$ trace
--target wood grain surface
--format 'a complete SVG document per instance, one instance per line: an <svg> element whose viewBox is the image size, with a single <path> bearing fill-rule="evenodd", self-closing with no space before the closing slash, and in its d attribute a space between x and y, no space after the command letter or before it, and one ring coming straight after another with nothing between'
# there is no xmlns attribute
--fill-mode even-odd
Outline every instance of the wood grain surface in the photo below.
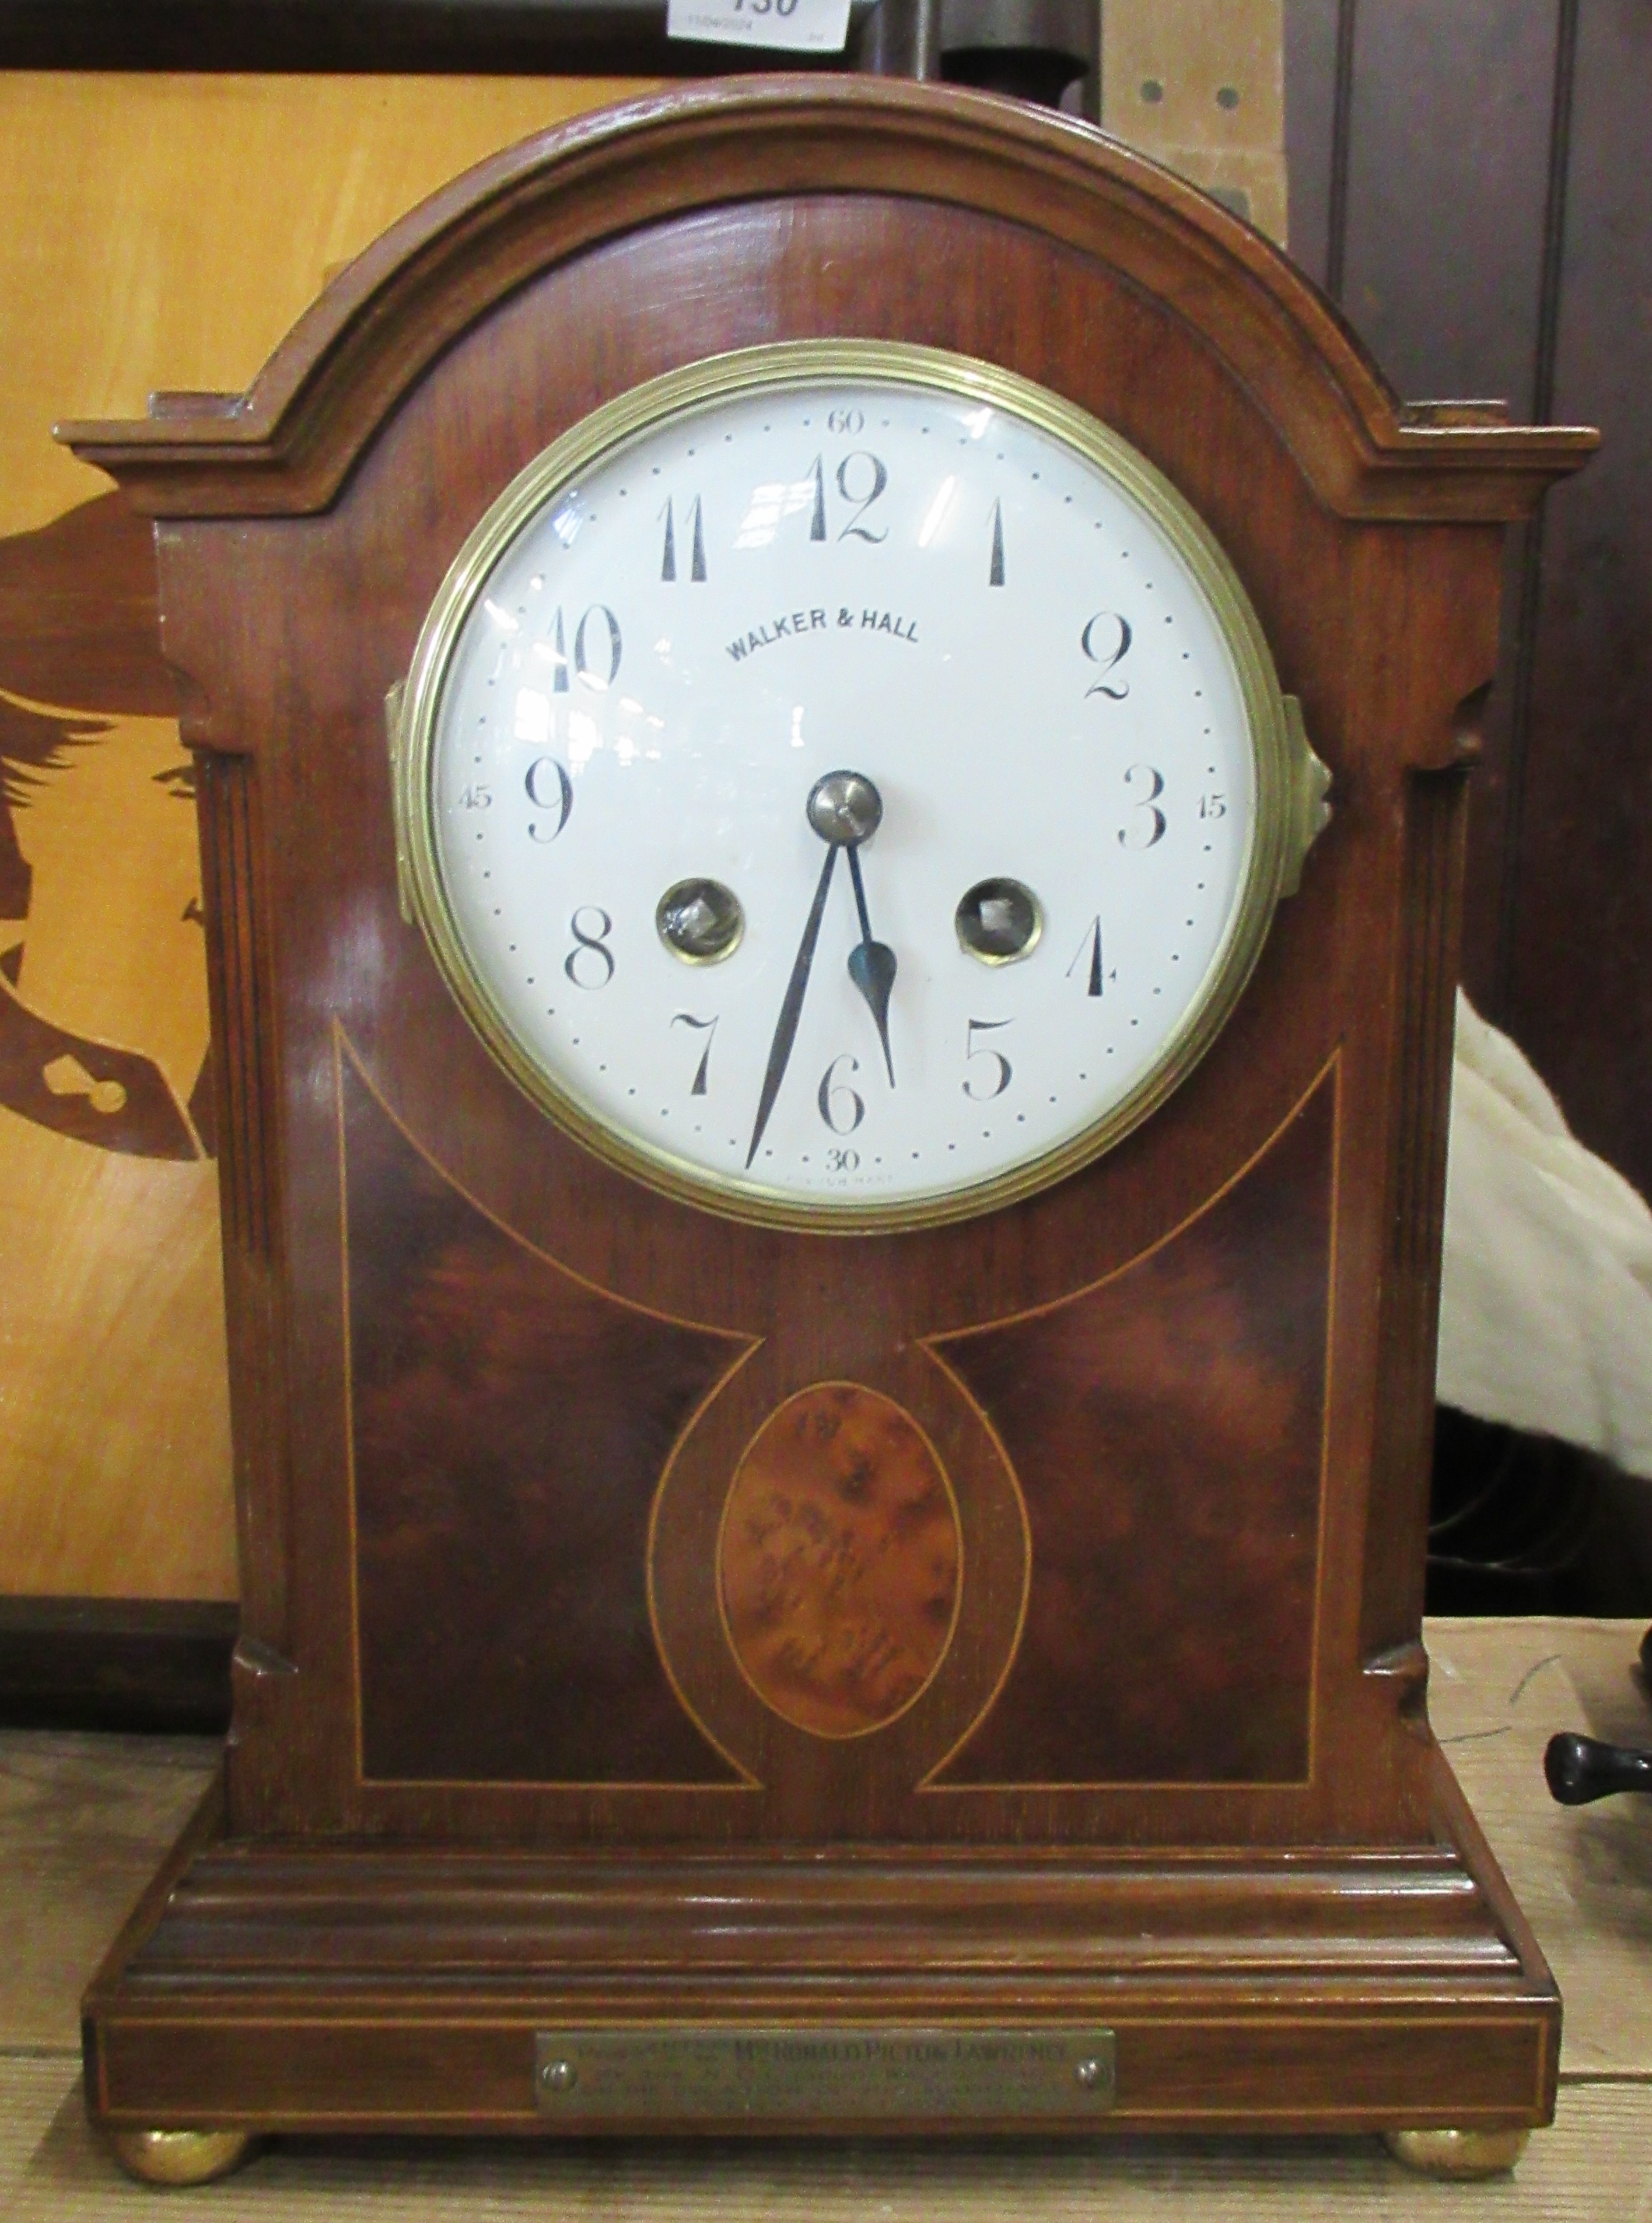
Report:
<svg viewBox="0 0 1652 2223"><path fill-rule="evenodd" d="M1466 895L1465 983L1475 1003L1530 1055L1580 1137L1644 1191L1652 1187L1652 993L1621 953L1644 941L1651 813L1639 740L1652 713L1647 595L1652 453L1641 398L1652 375L1652 333L1643 311L1651 267L1639 91L1652 64L1652 21L1643 8L1571 0L1469 0L1445 10L1404 0L1289 0L1284 10L1292 249L1407 394L1502 395L1516 418L1598 424L1605 437L1599 462L1510 541L1502 651L1473 790Z"/></svg>
<svg viewBox="0 0 1652 2223"><path fill-rule="evenodd" d="M821 1735L850 1735L886 1726L915 1698L936 1669L953 1634L959 1597L961 1536L949 1484L934 1451L912 1418L892 1400L851 1382L829 1382L800 1391L771 1414L736 1465L723 1511L716 1572L729 1641L748 1679L766 1702L795 1724Z"/></svg>
<svg viewBox="0 0 1652 2223"><path fill-rule="evenodd" d="M95 2108L114 2119L545 2125L521 2077L523 2033L578 2018L1069 2015L1103 1999L1121 2028L1119 2123L1533 2122L1551 2106L1558 2006L1537 1949L1423 1726L1418 1595L1460 860L1462 773L1495 656L1503 526L1587 456L1591 435L1401 412L1342 327L1254 230L1081 127L935 89L775 79L676 94L529 142L398 226L331 289L241 400L164 399L145 422L69 431L159 524L161 599L201 780L246 1589L226 1839L183 1862L164 1916L136 1924L93 1989ZM452 555L502 485L590 408L682 362L764 339L890 335L996 361L1089 408L1145 452L1203 514L1237 566L1335 784L1336 814L1217 1045L1152 1122L1060 1186L974 1223L846 1240L739 1225L640 1187L552 1127L485 1055L399 913L381 707ZM962 1566L953 1636L911 1701L856 1736L827 1736L774 1703L776 1658L731 1645L725 1513L743 1460L799 1395L840 1382L910 1414L952 1486ZM521 1617L558 1528L600 1541L603 1518L545 1497L551 1441L524 1385L539 1376L565 1489L611 1470L613 1534L636 1533L653 1466L646 1596L663 1675L735 1779L728 1789L528 1778L523 1717L509 1759L463 1780L363 1769L363 1727L429 1715L426 1633ZM578 1609L596 1615L550 1744L640 1684L636 1578L595 1581ZM341 1034L382 1120L375 1143L347 1099L341 1180L335 1049ZM351 1420L387 1438L352 1528ZM997 1777L945 1767L1006 1709ZM446 1444L438 1488L412 1490L415 1444ZM355 1613L395 1598L356 1676ZM483 1544L467 1574L455 1521Z"/></svg>
<svg viewBox="0 0 1652 2223"><path fill-rule="evenodd" d="M1111 0L1102 11L1102 120L1105 129L1201 187L1283 248L1287 243L1288 199L1285 150L1284 0Z"/></svg>
<svg viewBox="0 0 1652 2223"><path fill-rule="evenodd" d="M1652 361L1644 304L1652 287L1652 186L1642 161L1635 88L1652 66L1652 17L1633 8L1578 9L1561 283L1555 287L1548 412L1585 408L1607 431L1601 470L1577 494L1548 508L1531 627L1531 702L1515 870L1505 886L1505 1011L1510 1023L1560 1098L1580 1137L1645 1190L1652 1189L1652 998L1635 956L1651 932L1648 771L1642 741L1652 709L1652 432L1643 402Z"/></svg>
<svg viewBox="0 0 1652 2223"><path fill-rule="evenodd" d="M102 478L51 441L52 422L66 410L141 410L155 386L241 385L339 264L422 196L518 135L621 90L602 81L72 76L13 71L0 75L0 1589L28 1595L232 1599L237 1588L200 876L188 754L177 739L175 686L161 658L151 532Z"/></svg>
<svg viewBox="0 0 1652 2223"><path fill-rule="evenodd" d="M414 1149L363 1082L342 1044L338 1071L348 1263L357 1656L364 1779L728 1783L732 1773L679 1704L664 1673L650 1623L646 1584L649 1510L661 1466L694 1409L744 1353L739 1340L623 1307L511 1238Z"/></svg>
<svg viewBox="0 0 1652 2223"><path fill-rule="evenodd" d="M1279 2141L1239 2135L1096 2137L1069 2141L615 2141L546 2150L521 2140L273 2140L219 2200L238 2214L293 2223L315 2216L414 2219L539 2214L595 2204L630 2223L666 2217L857 2219L871 2207L916 2223L1018 2215L1072 2223L1105 2208L1132 2223L1241 2214L1272 2223L1370 2209L1403 2223L1467 2199L1502 2218L1567 2223L1635 2210L1648 2195L1652 2116L1651 1852L1643 1802L1623 1798L1567 1811L1549 1800L1540 1771L1542 1743L1559 1727L1644 1743L1652 1716L1633 1666L1643 1625L1538 1620L1429 1623L1432 1721L1561 1979L1567 2003L1556 2123L1535 2137L1513 2179L1465 2194L1408 2176L1367 2136ZM153 2214L154 2194L124 2179L86 2119L80 2087L78 1995L125 1902L139 1890L209 1773L213 1755L201 1741L32 1735L0 1739L0 1856L22 1923L22 1949L0 1964L0 2169L25 2213L44 2223L122 2223Z"/></svg>
<svg viewBox="0 0 1652 2223"><path fill-rule="evenodd" d="M1030 2223L1088 2223L1101 2210L1117 2223L1203 2223L1242 2214L1247 2223L1320 2223L1340 2214L1378 2214L1387 2223L1428 2223L1468 2200L1504 2223L1595 2223L1603 2212L1634 2214L1652 2192L1652 2094L1644 2083L1601 2082L1563 2088L1555 2124L1534 2139L1513 2178L1466 2189L1427 2182L1401 2167L1370 2134L1284 2140L1233 2132L1056 2139L649 2140L585 2141L549 2151L527 2140L271 2139L218 2201L268 2223L472 2223L478 2212L510 2220L594 2210L618 2223L857 2223L870 2212L888 2223L988 2223L1011 2213ZM154 2214L154 2191L124 2180L85 2113L74 2062L14 2057L0 2062L0 2156L40 2223L138 2223Z"/></svg>
<svg viewBox="0 0 1652 2223"><path fill-rule="evenodd" d="M982 1406L1014 1465L1029 1511L1033 1571L1025 1626L993 1710L941 1774L942 1783L1304 1781L1309 1773L1313 1643L1321 1530L1335 1093L1327 1075L1252 1167L1189 1225L1100 1286L1025 1319L943 1341L938 1349Z"/></svg>

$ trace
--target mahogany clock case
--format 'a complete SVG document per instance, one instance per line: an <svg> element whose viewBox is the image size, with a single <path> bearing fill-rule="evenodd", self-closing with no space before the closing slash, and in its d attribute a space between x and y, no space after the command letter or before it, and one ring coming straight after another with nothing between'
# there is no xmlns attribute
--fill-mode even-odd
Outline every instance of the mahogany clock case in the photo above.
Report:
<svg viewBox="0 0 1652 2223"><path fill-rule="evenodd" d="M64 429L155 523L164 633L200 767L244 1605L225 1785L114 1949L86 1999L89 2104L114 2125L670 2127L670 2096L621 2118L543 2106L535 2035L584 2029L1100 2028L1117 2037L1116 2125L1516 2126L1552 2109L1559 1999L1428 1731L1419 1629L1465 773L1497 647L1502 528L1587 454L1591 434L1510 428L1484 406L1401 412L1330 309L1256 233L1090 129L970 94L862 81L777 79L681 91L576 123L487 163L395 228L326 292L243 397L160 396L147 423ZM646 379L728 350L810 337L904 340L998 363L1083 407L1139 449L1200 512L1237 569L1333 784L1334 815L1215 1047L1150 1122L1075 1175L984 1219L854 1237L750 1225L654 1193L552 1127L486 1055L400 912L383 709L452 557L504 485L571 425ZM903 1683L821 1699L753 1666L726 1622L728 1505L761 1439L805 1496L834 1478L787 1413L862 1428L866 1457L932 1460L951 1617ZM803 2099L679 2119L760 2129L854 2124ZM979 2100L914 2108L913 2125L1012 2123Z"/></svg>

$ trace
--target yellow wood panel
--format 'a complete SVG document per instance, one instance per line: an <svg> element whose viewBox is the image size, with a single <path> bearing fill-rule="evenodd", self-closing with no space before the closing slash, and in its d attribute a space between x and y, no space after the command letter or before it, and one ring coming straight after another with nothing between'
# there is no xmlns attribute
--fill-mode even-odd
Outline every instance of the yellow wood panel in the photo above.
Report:
<svg viewBox="0 0 1652 2223"><path fill-rule="evenodd" d="M28 902L0 903L0 1058L27 1022L37 1102L79 1116L55 1125L0 1098L0 1588L20 1592L231 1596L235 1582L213 1169L198 1128L194 1089L207 1028L197 887L176 730L148 704L78 696L73 656L52 685L8 683L7 638L0 628L0 771ZM88 502L107 483L49 440L57 417L138 413L155 387L241 388L336 267L466 166L534 129L640 88L596 80L52 75L0 75L0 546ZM1203 184L1243 192L1255 221L1283 234L1281 0L1109 0L1106 69L1109 126ZM85 1138L124 1106L128 1087L98 1072L99 1047L139 1062L175 1132L170 1156Z"/></svg>
<svg viewBox="0 0 1652 2223"><path fill-rule="evenodd" d="M1103 121L1107 129L1229 204L1283 246L1286 236L1286 185L1283 135L1283 0L1107 0L1103 9Z"/></svg>
<svg viewBox="0 0 1652 2223"><path fill-rule="evenodd" d="M0 629L0 834L15 840L8 893L0 896L0 1589L12 1593L233 1596L236 1580L214 1168L196 1086L208 1030L188 771L173 721L79 677L72 642L44 677L25 608L32 560L14 540L99 496L108 482L54 446L49 426L62 416L140 414L154 387L241 389L325 280L400 215L476 161L544 125L641 88L596 80L0 74L0 563L10 554L12 595ZM155 1100L148 1128L132 1117L140 1080Z"/></svg>
<svg viewBox="0 0 1652 2223"><path fill-rule="evenodd" d="M108 482L49 442L50 422L63 416L139 414L156 387L240 390L320 287L326 270L359 252L394 219L474 162L539 128L640 89L623 82L577 79L36 74L0 73L0 533L41 524Z"/></svg>

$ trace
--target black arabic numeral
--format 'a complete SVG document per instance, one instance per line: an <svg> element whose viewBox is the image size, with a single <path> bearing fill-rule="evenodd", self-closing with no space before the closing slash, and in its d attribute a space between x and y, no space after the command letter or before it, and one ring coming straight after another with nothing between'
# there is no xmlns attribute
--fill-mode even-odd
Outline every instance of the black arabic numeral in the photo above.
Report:
<svg viewBox="0 0 1652 2223"><path fill-rule="evenodd" d="M690 507L689 520L690 531L690 582L702 584L707 581L701 497L697 494ZM659 515L665 526L661 575L662 583L676 583L678 576L673 501L670 496Z"/></svg>
<svg viewBox="0 0 1652 2223"><path fill-rule="evenodd" d="M835 1080L838 1067L847 1064L851 1074L859 1072L859 1059L846 1052L835 1058L824 1071L817 1093L817 1104L823 1120L831 1132L842 1137L858 1130L865 1115L865 1101L847 1080ZM850 1106L847 1118L839 1118L838 1112Z"/></svg>
<svg viewBox="0 0 1652 2223"><path fill-rule="evenodd" d="M622 650L622 638L617 618L608 606L593 604L586 609L575 631L572 669L586 683L599 691L605 690L617 677ZM552 691L565 695L570 690L570 671L563 609L559 604L553 609L547 640L553 670ZM590 651L594 646L592 620L600 620L608 633L607 671L602 675L591 659ZM669 536L666 559L674 562Z"/></svg>
<svg viewBox="0 0 1652 2223"><path fill-rule="evenodd" d="M571 809L573 793L568 772L558 760L546 754L535 759L527 768L524 784L527 798L536 809L550 814L546 821L529 820L527 828L529 839L544 846L553 842L565 828Z"/></svg>
<svg viewBox="0 0 1652 2223"><path fill-rule="evenodd" d="M493 798L491 788L486 784L475 784L464 787L459 799L462 807L467 809L489 809L491 806Z"/></svg>
<svg viewBox="0 0 1652 2223"><path fill-rule="evenodd" d="M1086 968L1087 996L1099 998L1104 994L1104 981L1116 979L1116 971L1105 968L1100 920L1098 913L1091 921L1066 971L1066 977L1070 979L1081 965Z"/></svg>
<svg viewBox="0 0 1652 2223"><path fill-rule="evenodd" d="M676 583L677 567L672 500L670 496L659 516L664 526L662 565L660 576L662 583Z"/></svg>
<svg viewBox="0 0 1652 2223"><path fill-rule="evenodd" d="M856 506L854 517L839 532L838 540L855 536L870 544L879 545L887 538L888 528L875 533L860 521L884 493L889 480L884 462L868 451L857 450L846 457L837 468L835 483L844 500ZM853 490L848 480L851 465L863 461L872 467L871 489L862 496Z"/></svg>
<svg viewBox="0 0 1652 2223"><path fill-rule="evenodd" d="M1012 1023L1009 1019L985 1022L973 1019L967 1023L966 1046L966 1063L980 1058L993 1061L998 1069L995 1085L977 1088L973 1083L987 1076L979 1074L967 1076L962 1084L963 1092L973 1102L987 1102L1002 1095L1010 1085L1013 1069L1002 1052L988 1045L976 1043L974 1037L979 1033L995 1030Z"/></svg>
<svg viewBox="0 0 1652 2223"><path fill-rule="evenodd" d="M573 986L591 992L608 986L615 974L615 959L605 941L614 924L608 912L597 905L581 905L571 915L570 928L576 947L565 957L564 970ZM603 968L600 978L582 977L581 960L588 957L598 960ZM582 918L594 917L601 923L595 934L581 925Z"/></svg>
<svg viewBox="0 0 1652 2223"><path fill-rule="evenodd" d="M1164 812L1157 807L1157 798L1163 794L1164 784L1162 774L1152 766L1139 763L1130 767L1124 776L1126 786L1133 788L1139 776L1144 776L1150 783L1145 793L1138 797L1133 805L1137 814L1145 814L1145 838L1132 839L1129 827L1119 828L1118 837L1121 846L1144 851L1158 843L1166 831L1167 822Z"/></svg>
<svg viewBox="0 0 1652 2223"><path fill-rule="evenodd" d="M553 673L552 688L555 694L564 694L569 691L570 677L562 608L559 605L554 609L550 639L552 654Z"/></svg>
<svg viewBox="0 0 1652 2223"><path fill-rule="evenodd" d="M606 605L590 605L581 617L575 636L574 664L578 676L594 689L602 692L615 682L621 664L622 645L621 628L614 612ZM601 619L608 635L608 668L605 675L601 676L588 657L588 634L593 619Z"/></svg>
<svg viewBox="0 0 1652 2223"><path fill-rule="evenodd" d="M1104 611L1094 614L1086 623L1081 635L1081 647L1085 658L1100 667L1101 677L1087 689L1085 700L1098 694L1114 701L1123 700L1130 693L1127 681L1116 685L1107 684L1107 676L1114 671L1132 646L1132 633L1128 621L1119 613ZM1107 627L1117 630L1111 634L1107 631Z"/></svg>
<svg viewBox="0 0 1652 2223"><path fill-rule="evenodd" d="M719 1018L702 1019L684 1011L679 1011L674 1015L671 1023L673 1027L681 1024L707 1036L690 1091L690 1097L705 1097L708 1093L709 1061Z"/></svg>

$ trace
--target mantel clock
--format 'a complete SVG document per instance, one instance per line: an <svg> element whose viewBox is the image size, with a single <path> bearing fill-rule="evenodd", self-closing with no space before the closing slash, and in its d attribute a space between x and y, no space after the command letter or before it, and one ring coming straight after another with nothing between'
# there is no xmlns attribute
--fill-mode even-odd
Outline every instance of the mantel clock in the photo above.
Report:
<svg viewBox="0 0 1652 2223"><path fill-rule="evenodd" d="M146 423L66 430L155 523L165 637L201 775L244 1609L225 1775L87 1997L89 2104L141 2169L202 2175L262 2130L1369 2129L1495 2163L1553 2108L1559 1999L1428 1729L1419 1617L1465 769L1496 650L1501 534L1592 442L1470 405L1400 411L1330 310L1257 234L1085 126L955 91L822 78L680 91L558 130L485 165L407 219L334 283L243 397L161 396Z"/></svg>

